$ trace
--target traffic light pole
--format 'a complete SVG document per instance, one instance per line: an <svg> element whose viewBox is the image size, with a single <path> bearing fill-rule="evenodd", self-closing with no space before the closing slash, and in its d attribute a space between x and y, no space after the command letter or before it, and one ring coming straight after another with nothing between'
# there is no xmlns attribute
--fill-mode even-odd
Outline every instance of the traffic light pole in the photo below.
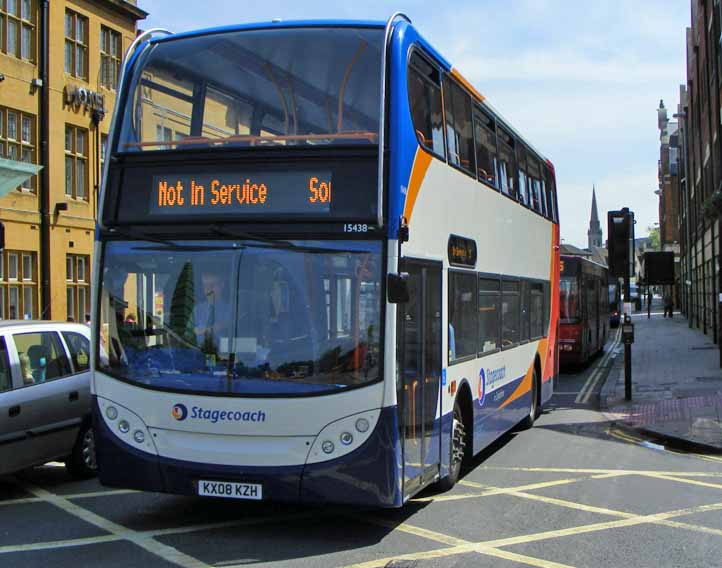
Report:
<svg viewBox="0 0 722 568"><path fill-rule="evenodd" d="M630 279L635 273L635 265L634 214L627 207L617 211L608 211L607 215L608 223L608 265L610 274L616 278L624 278L624 304L625 308L622 325L622 335L625 351L624 371L625 375L625 400L632 400L632 365L631 346L634 341L634 326L631 320L632 302L630 291Z"/></svg>
<svg viewBox="0 0 722 568"><path fill-rule="evenodd" d="M624 368L625 390L625 400L631 401L632 397L632 360L631 341L628 340L625 332L624 343ZM624 298L625 306L631 306L630 289L630 278L628 274L624 278ZM623 331L627 326L631 326L631 315L625 312L624 316Z"/></svg>

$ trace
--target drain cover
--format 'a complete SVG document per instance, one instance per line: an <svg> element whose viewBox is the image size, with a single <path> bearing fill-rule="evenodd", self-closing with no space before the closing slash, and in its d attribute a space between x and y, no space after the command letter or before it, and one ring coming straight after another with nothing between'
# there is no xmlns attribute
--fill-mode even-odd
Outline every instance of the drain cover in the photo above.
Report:
<svg viewBox="0 0 722 568"><path fill-rule="evenodd" d="M717 346L715 345L706 345L702 346L696 346L689 348L692 350L706 350L717 349Z"/></svg>
<svg viewBox="0 0 722 568"><path fill-rule="evenodd" d="M414 560L393 560L385 565L385 568L414 568L418 565L418 561Z"/></svg>

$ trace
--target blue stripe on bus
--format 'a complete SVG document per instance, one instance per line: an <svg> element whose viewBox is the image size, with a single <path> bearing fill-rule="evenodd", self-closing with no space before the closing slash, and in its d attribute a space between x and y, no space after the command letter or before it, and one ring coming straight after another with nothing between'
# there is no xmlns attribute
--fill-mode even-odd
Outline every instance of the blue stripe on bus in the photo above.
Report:
<svg viewBox="0 0 722 568"><path fill-rule="evenodd" d="M389 106L388 126L390 155L394 156L394 160L389 161L388 197L389 217L388 237L392 239L398 238L399 220L403 213L414 160L419 147L411 119L407 88L393 89ZM413 26L402 21L395 26L390 47L390 83L397 85L406 85L408 54L413 46L419 46L430 56L435 59L444 71L451 71L451 64L423 38Z"/></svg>

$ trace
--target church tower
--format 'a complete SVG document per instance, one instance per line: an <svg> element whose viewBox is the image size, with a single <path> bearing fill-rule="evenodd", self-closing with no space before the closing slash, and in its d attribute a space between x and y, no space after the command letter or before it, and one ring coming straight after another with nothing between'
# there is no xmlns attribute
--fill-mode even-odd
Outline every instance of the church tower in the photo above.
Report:
<svg viewBox="0 0 722 568"><path fill-rule="evenodd" d="M598 212L594 185L593 190L591 214L588 233L588 247L590 250L594 247L603 247L602 238L602 231L598 216Z"/></svg>

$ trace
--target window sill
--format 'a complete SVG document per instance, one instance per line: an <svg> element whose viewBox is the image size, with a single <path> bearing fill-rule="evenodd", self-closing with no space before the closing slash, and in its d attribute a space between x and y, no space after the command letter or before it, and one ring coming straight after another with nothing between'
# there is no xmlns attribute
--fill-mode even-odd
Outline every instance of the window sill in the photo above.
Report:
<svg viewBox="0 0 722 568"><path fill-rule="evenodd" d="M35 67L37 66L37 63L33 60L20 57L16 56L17 55L7 53L3 51L0 51L0 55L2 55L6 57L11 58L15 61L29 65Z"/></svg>

